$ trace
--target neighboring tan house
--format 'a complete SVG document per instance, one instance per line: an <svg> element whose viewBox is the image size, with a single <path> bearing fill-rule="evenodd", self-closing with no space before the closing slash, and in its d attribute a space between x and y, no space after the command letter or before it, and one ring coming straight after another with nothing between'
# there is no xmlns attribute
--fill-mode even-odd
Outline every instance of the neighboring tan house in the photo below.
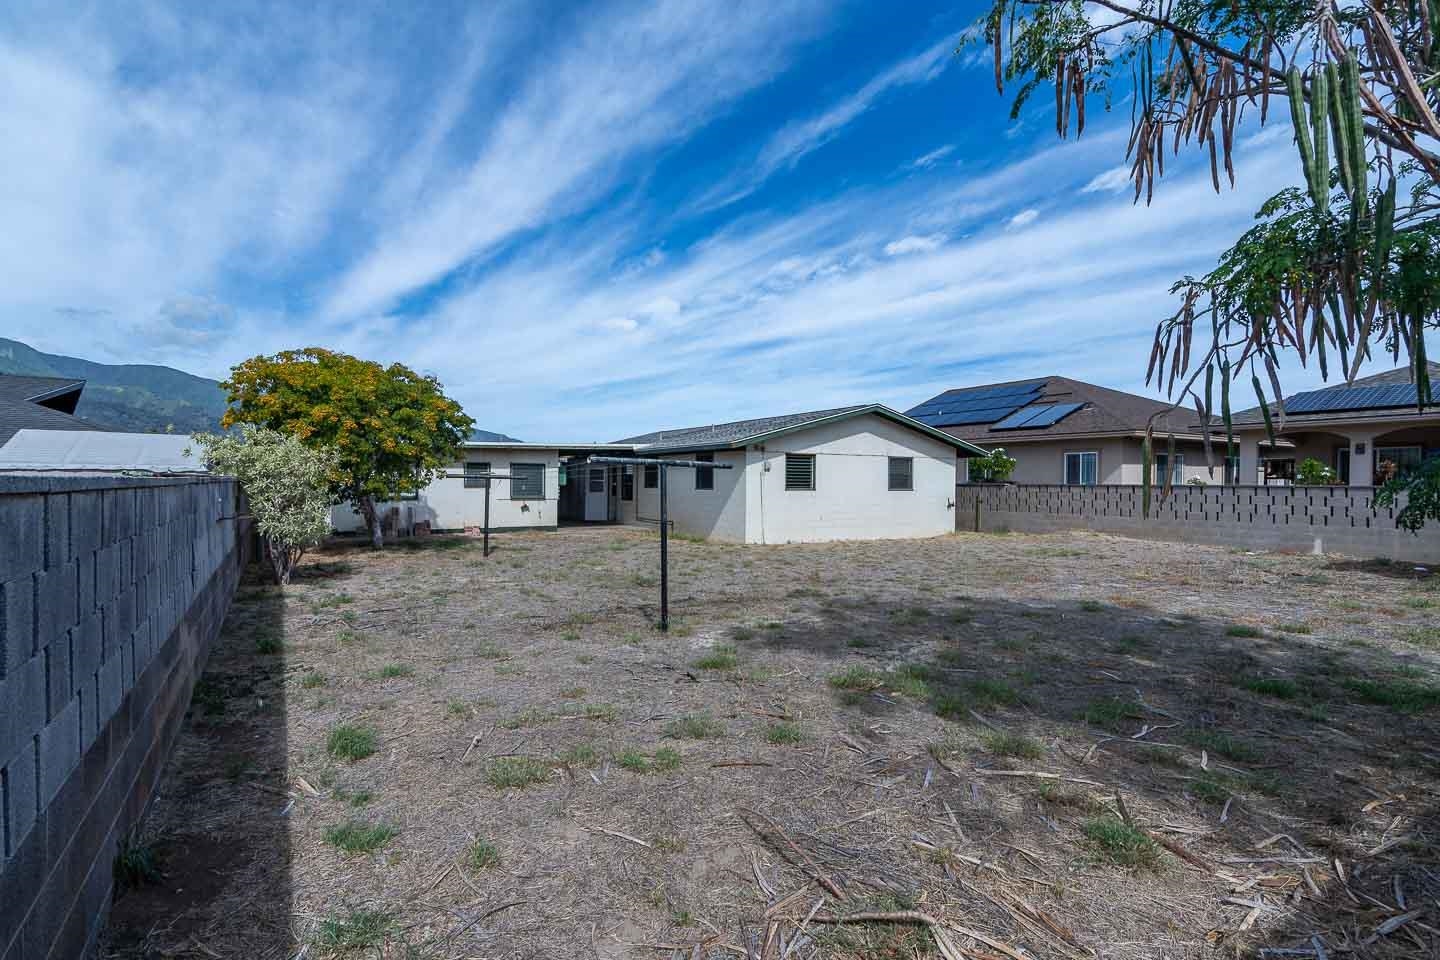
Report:
<svg viewBox="0 0 1440 960"><path fill-rule="evenodd" d="M474 529L483 521L485 482L478 473L505 473L510 479L491 481L491 528L556 527L560 522L656 524L659 512L659 467L591 463L589 457L601 455L712 461L732 469L668 468L667 499L672 530L684 534L729 542L769 543L936 536L953 531L957 461L985 451L886 407L872 404L649 433L608 444L524 443L502 435L479 433L464 445L463 460L412 499L380 505L401 530L423 520L434 530ZM332 516L337 530L358 532L364 524L349 506L336 508Z"/></svg>
<svg viewBox="0 0 1440 960"><path fill-rule="evenodd" d="M4 447L21 429L75 431L101 431L106 429L73 415L86 382L79 379L10 375L0 375L0 447Z"/></svg>
<svg viewBox="0 0 1440 960"><path fill-rule="evenodd" d="M1425 460L1440 455L1440 405L1417 411L1417 389L1408 367L1285 397L1283 424L1278 404L1270 407L1278 444L1269 444L1262 412L1258 406L1231 416L1239 452L1237 470L1246 483L1287 484L1293 482L1299 463L1311 457L1334 469L1339 483L1365 487L1381 485L1391 476L1412 470ZM1429 363L1430 378L1440 392L1440 363Z"/></svg>
<svg viewBox="0 0 1440 960"><path fill-rule="evenodd" d="M990 449L1001 447L1018 462L1010 480L1019 484L1140 485L1142 478L1142 442L1149 419L1159 413L1155 425L1156 467L1153 482L1160 483L1168 471L1175 484L1198 480L1208 483L1235 482L1223 470L1223 449L1216 447L1214 474L1207 469L1202 433L1196 426L1194 412L1172 411L1166 402L1059 376L1054 376L949 390L909 410L908 415L946 433ZM1167 450L1170 430L1176 431L1175 461L1170 464ZM961 483L970 480L962 468Z"/></svg>

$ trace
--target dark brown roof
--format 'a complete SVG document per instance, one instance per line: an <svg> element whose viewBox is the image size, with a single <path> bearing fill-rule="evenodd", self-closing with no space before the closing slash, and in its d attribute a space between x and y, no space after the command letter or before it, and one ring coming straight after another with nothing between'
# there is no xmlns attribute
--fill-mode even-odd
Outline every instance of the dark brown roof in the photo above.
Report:
<svg viewBox="0 0 1440 960"><path fill-rule="evenodd" d="M1081 403L1082 407L1050 426L1036 429L994 430L995 423L970 424L938 427L944 432L986 446L995 446L1068 436L1104 434L1132 434L1144 431L1150 416L1165 411L1171 406L1162 400L1144 397L1060 376L974 386L946 392L951 395L962 396L967 392L1032 383L1043 383L1039 397L1030 404ZM1183 408L1157 419L1156 433L1195 431L1193 410L1187 414Z"/></svg>

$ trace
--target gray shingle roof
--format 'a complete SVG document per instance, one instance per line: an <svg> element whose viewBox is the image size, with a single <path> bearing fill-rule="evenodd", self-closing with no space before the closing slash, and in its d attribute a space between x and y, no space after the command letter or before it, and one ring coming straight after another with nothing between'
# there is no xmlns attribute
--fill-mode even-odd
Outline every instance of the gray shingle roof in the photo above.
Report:
<svg viewBox="0 0 1440 960"><path fill-rule="evenodd" d="M1332 389L1375 387L1408 384L1413 381L1409 367L1402 367L1358 379L1352 384L1347 384L1342 380L1331 385ZM1357 416L1371 414L1385 416L1407 411L1415 413L1413 406L1399 409L1394 408L1386 409L1337 411L1325 411L1306 414L1286 413L1287 428L1292 424L1323 421L1340 415ZM1263 425L1264 420L1261 408L1257 405L1232 414L1232 423L1237 426ZM1432 381L1440 391L1440 363L1432 362L1428 365ZM1273 414L1279 409L1272 402L1270 406ZM1286 398L1288 403L1294 396ZM1435 412L1428 408L1426 412Z"/></svg>
<svg viewBox="0 0 1440 960"><path fill-rule="evenodd" d="M4 446L20 429L100 431L104 428L71 415L30 402L0 398L0 446Z"/></svg>
<svg viewBox="0 0 1440 960"><path fill-rule="evenodd" d="M629 444L645 455L669 452L694 451L740 447L751 441L780 432L798 429L813 423L868 413L873 413L968 450L972 454L977 448L877 403L848 406L684 428L655 431L619 440L616 444Z"/></svg>
<svg viewBox="0 0 1440 960"><path fill-rule="evenodd" d="M711 445L729 445L737 441L814 421L863 409L865 404L845 407L736 421L724 423L656 431L623 439L616 442L645 446L676 448Z"/></svg>
<svg viewBox="0 0 1440 960"><path fill-rule="evenodd" d="M14 375L0 375L0 400L21 401L34 401L52 395L82 389L85 383L83 379Z"/></svg>

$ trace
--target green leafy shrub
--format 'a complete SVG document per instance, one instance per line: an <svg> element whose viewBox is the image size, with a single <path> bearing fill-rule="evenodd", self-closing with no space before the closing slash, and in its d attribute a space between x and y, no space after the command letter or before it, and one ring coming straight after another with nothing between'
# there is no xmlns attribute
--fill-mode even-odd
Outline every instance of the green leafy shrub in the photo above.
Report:
<svg viewBox="0 0 1440 960"><path fill-rule="evenodd" d="M1313 485L1332 485L1337 483L1337 475L1335 470L1314 457L1303 459L1298 465L1296 471L1296 480L1298 484Z"/></svg>
<svg viewBox="0 0 1440 960"><path fill-rule="evenodd" d="M338 460L330 448L311 448L295 436L245 423L238 432L223 435L197 434L191 438L201 450L209 470L238 479L262 538L262 548L279 584L288 584L294 569L306 550L321 541L331 531L329 479Z"/></svg>
<svg viewBox="0 0 1440 960"><path fill-rule="evenodd" d="M996 447L983 457L971 457L968 462L971 482L1004 482L1008 481L1018 463L1016 459L1008 456L1003 447Z"/></svg>

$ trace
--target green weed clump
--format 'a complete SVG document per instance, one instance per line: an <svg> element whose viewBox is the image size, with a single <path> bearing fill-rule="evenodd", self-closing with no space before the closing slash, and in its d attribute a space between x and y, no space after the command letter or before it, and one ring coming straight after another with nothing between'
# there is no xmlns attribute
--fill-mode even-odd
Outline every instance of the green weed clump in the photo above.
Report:
<svg viewBox="0 0 1440 960"><path fill-rule="evenodd" d="M331 730L327 740L327 751L335 758L354 762L369 757L376 752L377 737L374 730L366 726L346 724L340 724Z"/></svg>
<svg viewBox="0 0 1440 960"><path fill-rule="evenodd" d="M1092 848L1105 859L1118 865L1135 868L1155 868L1159 862L1159 847L1151 838L1133 826L1115 817L1106 815L1091 818L1083 825L1083 833Z"/></svg>
<svg viewBox="0 0 1440 960"><path fill-rule="evenodd" d="M765 738L769 743L777 745L794 745L804 741L804 733L798 723L782 721L770 724L765 731Z"/></svg>
<svg viewBox="0 0 1440 960"><path fill-rule="evenodd" d="M529 757L503 757L492 761L486 772L487 781L497 789L522 789L548 780L550 775L550 766L542 761Z"/></svg>
<svg viewBox="0 0 1440 960"><path fill-rule="evenodd" d="M353 854L373 852L384 846L398 834L399 830L386 824L369 824L356 821L349 821L329 828L325 831L324 837L327 842L348 853Z"/></svg>

